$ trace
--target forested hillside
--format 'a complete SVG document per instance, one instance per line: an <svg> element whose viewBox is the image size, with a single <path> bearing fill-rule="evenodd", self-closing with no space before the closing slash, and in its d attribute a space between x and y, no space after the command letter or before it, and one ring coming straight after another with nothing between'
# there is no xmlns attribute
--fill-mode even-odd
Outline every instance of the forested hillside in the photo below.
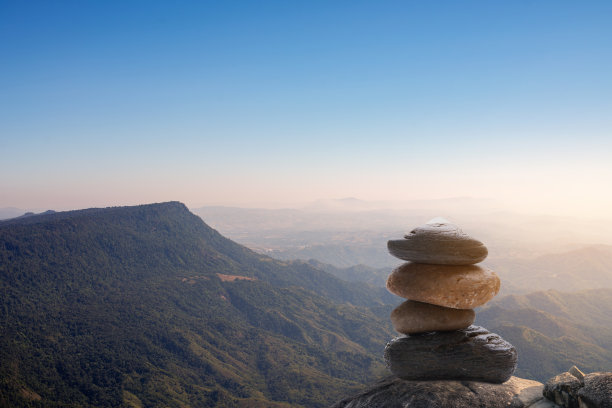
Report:
<svg viewBox="0 0 612 408"><path fill-rule="evenodd" d="M220 236L178 202L143 206L88 210L42 215L0 222L0 405L5 406L218 406L326 406L384 372L381 349L393 334L387 317L394 299L382 289L344 282L305 263L283 263L253 252Z"/></svg>

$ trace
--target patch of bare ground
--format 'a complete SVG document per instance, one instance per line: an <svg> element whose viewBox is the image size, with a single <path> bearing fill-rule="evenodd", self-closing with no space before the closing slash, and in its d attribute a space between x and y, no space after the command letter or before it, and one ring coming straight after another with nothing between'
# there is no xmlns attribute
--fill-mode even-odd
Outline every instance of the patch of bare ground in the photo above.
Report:
<svg viewBox="0 0 612 408"><path fill-rule="evenodd" d="M220 281L228 282L232 282L237 280L241 280L256 281L257 279L258 278L244 276L234 275L229 275L217 273L216 275L222 280Z"/></svg>

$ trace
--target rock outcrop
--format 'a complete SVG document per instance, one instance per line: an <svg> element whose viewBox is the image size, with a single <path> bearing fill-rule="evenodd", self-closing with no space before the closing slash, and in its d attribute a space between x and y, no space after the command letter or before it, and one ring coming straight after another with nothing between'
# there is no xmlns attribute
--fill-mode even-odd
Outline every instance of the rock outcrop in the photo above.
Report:
<svg viewBox="0 0 612 408"><path fill-rule="evenodd" d="M359 393L336 403L331 408L489 408L612 408L612 372L599 372L584 374L573 366L568 372L562 373L550 379L545 385L536 381L514 377L501 384L473 381L441 381L425 381L405 380L395 377L387 377Z"/></svg>
<svg viewBox="0 0 612 408"><path fill-rule="evenodd" d="M479 408L558 408L555 404L543 398L542 394L543 384L535 381L512 377L503 384L495 384L483 382L465 381L408 381L393 377L388 377L373 385L360 393L342 400L335 404L332 408Z"/></svg>
<svg viewBox="0 0 612 408"><path fill-rule="evenodd" d="M612 408L612 372L583 374L579 369L574 366L567 372L562 373L548 380L544 388L543 393L546 398L565 408Z"/></svg>

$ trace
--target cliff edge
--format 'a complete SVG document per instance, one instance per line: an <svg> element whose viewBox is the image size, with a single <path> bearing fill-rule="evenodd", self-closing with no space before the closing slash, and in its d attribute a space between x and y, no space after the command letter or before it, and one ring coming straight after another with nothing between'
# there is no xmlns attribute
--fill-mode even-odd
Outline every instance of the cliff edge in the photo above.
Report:
<svg viewBox="0 0 612 408"><path fill-rule="evenodd" d="M569 371L558 375L547 381L545 385L537 381L513 377L501 384L473 381L417 381L403 380L394 376L385 378L359 393L335 403L331 408L496 408L612 408L612 372L584 374L574 366Z"/></svg>
<svg viewBox="0 0 612 408"><path fill-rule="evenodd" d="M494 408L555 408L559 406L543 398L543 384L536 381L512 377L507 381L501 384L472 381L413 381L403 380L396 377L387 377L358 394L338 402L331 408L430 408L434 407L471 408L479 407Z"/></svg>

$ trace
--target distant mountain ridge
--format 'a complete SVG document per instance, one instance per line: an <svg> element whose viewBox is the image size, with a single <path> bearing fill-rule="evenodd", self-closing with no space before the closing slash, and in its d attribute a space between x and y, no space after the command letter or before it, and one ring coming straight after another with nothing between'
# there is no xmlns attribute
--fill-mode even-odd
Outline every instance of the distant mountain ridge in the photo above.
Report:
<svg viewBox="0 0 612 408"><path fill-rule="evenodd" d="M522 293L540 290L577 291L601 288L612 288L612 245L592 245L569 251L541 256L530 259L501 258L484 261L499 274L503 282L508 283L510 287L505 290L502 284L502 290L506 293Z"/></svg>
<svg viewBox="0 0 612 408"><path fill-rule="evenodd" d="M387 278L392 270L392 268L375 268L364 265L356 265L344 268L339 268L329 264L324 263L314 259L309 259L308 263L316 268L327 272L343 280L351 282L364 282L374 286L385 287Z"/></svg>
<svg viewBox="0 0 612 408"><path fill-rule="evenodd" d="M492 269L500 276L502 282L500 295L523 294L536 291L553 290L563 292L589 290L593 290L601 288L612 288L612 246L604 245L594 245L566 252L541 256L531 259L500 258L486 259L482 264ZM393 267L376 268L365 265L357 265L341 268L326 263L316 259L310 259L308 263L341 279L354 282L364 282L381 287L385 287L387 278Z"/></svg>
<svg viewBox="0 0 612 408"><path fill-rule="evenodd" d="M495 299L477 313L476 324L484 325L502 336L516 347L519 355L518 369L516 375L544 382L553 376L573 365L580 367L586 372L612 371L612 289L595 289L578 292L560 292L552 290L521 295L510 295Z"/></svg>
<svg viewBox="0 0 612 408"><path fill-rule="evenodd" d="M8 219L12 218L17 217L26 213L26 211L13 207L3 207L5 208L0 208L0 220Z"/></svg>
<svg viewBox="0 0 612 408"><path fill-rule="evenodd" d="M84 210L34 216L0 222L0 323L0 406L149 406L326 406L383 371L380 350L393 332L388 321L377 317L389 313L393 299L380 288L344 282L305 263L282 262L255 253L221 236L178 202L151 205Z"/></svg>
<svg viewBox="0 0 612 408"><path fill-rule="evenodd" d="M342 268L360 264L376 267L393 267L397 261L388 254L384 244L387 240L400 238L415 226L420 225L437 216L443 216L461 226L466 232L484 242L489 249L489 261L501 262L532 259L545 254L561 253L598 244L612 245L612 220L521 214L499 210L495 204L487 201L467 198L456 198L445 200L425 200L401 203L364 201L352 199L340 200L324 200L303 208L267 209L224 207L208 207L194 208L193 212L200 216L226 236L252 249L284 260L313 259Z"/></svg>

